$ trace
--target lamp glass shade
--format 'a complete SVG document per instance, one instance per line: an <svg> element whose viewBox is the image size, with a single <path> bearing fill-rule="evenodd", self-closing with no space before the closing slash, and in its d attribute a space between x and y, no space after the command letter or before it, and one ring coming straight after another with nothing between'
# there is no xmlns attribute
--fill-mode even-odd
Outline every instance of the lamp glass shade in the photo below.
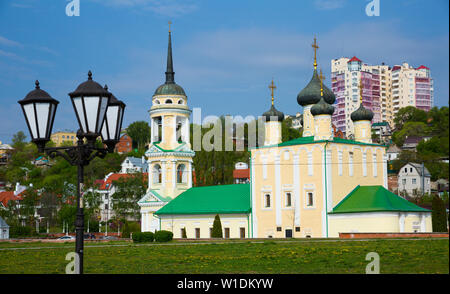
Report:
<svg viewBox="0 0 450 294"><path fill-rule="evenodd" d="M40 89L38 80L36 83L36 89L32 91L22 100L18 101L22 108L29 131L33 142L41 144L45 144L50 138L57 107L59 102L51 97L48 93Z"/></svg>
<svg viewBox="0 0 450 294"><path fill-rule="evenodd" d="M99 134L104 122L106 112L108 105L109 97L97 96L82 96L80 97L72 97L73 105L79 122L80 128L84 134Z"/></svg>
<svg viewBox="0 0 450 294"><path fill-rule="evenodd" d="M105 118L105 122L102 129L102 137L103 141L119 141L125 105L122 103L114 103L113 105L109 105Z"/></svg>

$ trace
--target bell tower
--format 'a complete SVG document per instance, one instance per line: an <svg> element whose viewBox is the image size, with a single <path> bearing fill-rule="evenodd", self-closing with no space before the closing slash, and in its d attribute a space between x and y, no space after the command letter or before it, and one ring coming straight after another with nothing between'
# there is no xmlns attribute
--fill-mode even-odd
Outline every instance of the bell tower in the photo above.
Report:
<svg viewBox="0 0 450 294"><path fill-rule="evenodd" d="M190 125L189 120L191 112L187 104L187 97L183 88L175 83L173 65L171 32L169 28L167 62L165 77L165 83L157 88L152 98L152 105L149 111L151 124L151 140L149 148L145 154L149 165L149 190L155 192L164 198L169 200L174 198L184 191L192 187L192 159L195 154L191 149L190 138Z"/></svg>

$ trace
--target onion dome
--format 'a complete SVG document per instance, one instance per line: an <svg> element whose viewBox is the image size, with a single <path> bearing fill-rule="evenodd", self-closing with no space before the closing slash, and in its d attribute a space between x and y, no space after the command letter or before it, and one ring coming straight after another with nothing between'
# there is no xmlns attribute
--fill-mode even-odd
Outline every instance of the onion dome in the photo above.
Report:
<svg viewBox="0 0 450 294"><path fill-rule="evenodd" d="M263 116L265 122L270 121L275 121L282 122L284 119L284 113L279 111L272 105L269 111L265 112L262 116ZM275 117L275 120L273 120L273 117Z"/></svg>
<svg viewBox="0 0 450 294"><path fill-rule="evenodd" d="M168 56L167 57L167 69L165 73L166 77L166 79L165 83L158 87L155 92L154 95L182 95L186 96L184 89L180 86L175 83L174 78L173 63L172 52L171 37L171 33L169 30Z"/></svg>
<svg viewBox="0 0 450 294"><path fill-rule="evenodd" d="M311 80L305 88L299 93L297 97L297 101L299 105L304 106L313 104L317 104L320 100L321 96L321 83L317 73L317 69L314 69L313 76ZM336 98L334 94L330 89L323 85L323 97L326 103L331 104L335 102Z"/></svg>
<svg viewBox="0 0 450 294"><path fill-rule="evenodd" d="M98 83L92 80L92 73L90 70L88 73L88 79L87 81L82 83L78 86L74 92L69 93L70 98L71 97L76 96L95 96L99 95L104 96L108 96L108 92Z"/></svg>
<svg viewBox="0 0 450 294"><path fill-rule="evenodd" d="M365 108L362 103L361 103L359 108L351 114L351 120L354 122L358 121L362 121L367 120L365 121L370 121L372 120L374 115L372 111Z"/></svg>
<svg viewBox="0 0 450 294"><path fill-rule="evenodd" d="M313 116L320 115L332 115L334 112L335 108L331 105L325 102L322 96L320 100L320 101L311 108L311 113Z"/></svg>

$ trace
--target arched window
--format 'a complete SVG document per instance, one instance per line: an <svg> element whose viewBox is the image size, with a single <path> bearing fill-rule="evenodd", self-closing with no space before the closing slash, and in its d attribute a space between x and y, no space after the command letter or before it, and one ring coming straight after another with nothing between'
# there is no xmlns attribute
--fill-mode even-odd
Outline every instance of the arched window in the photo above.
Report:
<svg viewBox="0 0 450 294"><path fill-rule="evenodd" d="M184 164L179 164L177 170L177 183L186 183L186 169Z"/></svg>
<svg viewBox="0 0 450 294"><path fill-rule="evenodd" d="M178 104L184 104L183 100L181 98L178 102Z"/></svg>
<svg viewBox="0 0 450 294"><path fill-rule="evenodd" d="M161 166L159 164L155 164L153 167L153 183L161 183L162 181L162 177Z"/></svg>
<svg viewBox="0 0 450 294"><path fill-rule="evenodd" d="M154 104L160 104L160 101L159 100L155 100Z"/></svg>
<svg viewBox="0 0 450 294"><path fill-rule="evenodd" d="M271 207L271 203L270 194L265 194L264 198L265 202L265 208L269 208Z"/></svg>
<svg viewBox="0 0 450 294"><path fill-rule="evenodd" d="M165 104L172 104L173 103L171 99L167 99L166 101L165 99Z"/></svg>

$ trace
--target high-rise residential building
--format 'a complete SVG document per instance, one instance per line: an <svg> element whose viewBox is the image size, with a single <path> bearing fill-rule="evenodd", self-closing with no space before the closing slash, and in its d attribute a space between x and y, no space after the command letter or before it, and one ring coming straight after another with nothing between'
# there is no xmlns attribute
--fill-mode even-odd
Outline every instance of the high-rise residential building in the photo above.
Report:
<svg viewBox="0 0 450 294"><path fill-rule="evenodd" d="M397 65L392 68L392 92L393 112L394 116L400 109L408 106L412 106L427 111L431 110L433 103L433 80L431 77L429 68L422 65L416 69L407 63L403 63L402 65Z"/></svg>
<svg viewBox="0 0 450 294"><path fill-rule="evenodd" d="M400 108L409 106L413 106L426 111L430 110L433 104L433 81L431 77L429 68L422 66L414 68L406 63L392 67L392 68L383 63L380 65L369 65L364 63L356 57L350 58L343 57L331 61L332 90L336 96L336 110L333 116L333 124L348 137L353 136L353 124L350 118L350 114L359 107L359 86L362 80L363 88L363 105L374 113L373 123L384 122L388 122L391 128L394 128L394 117Z"/></svg>
<svg viewBox="0 0 450 294"><path fill-rule="evenodd" d="M331 63L332 90L336 96L336 110L333 115L333 124L349 138L354 134L353 127L353 123L349 115L358 108L361 102L359 98L360 88L361 82L363 87L362 92L362 102L365 108L371 110L374 114L373 122L381 122L382 118L380 83L380 68L361 63L363 62L355 56L351 59L347 58L334 59Z"/></svg>

